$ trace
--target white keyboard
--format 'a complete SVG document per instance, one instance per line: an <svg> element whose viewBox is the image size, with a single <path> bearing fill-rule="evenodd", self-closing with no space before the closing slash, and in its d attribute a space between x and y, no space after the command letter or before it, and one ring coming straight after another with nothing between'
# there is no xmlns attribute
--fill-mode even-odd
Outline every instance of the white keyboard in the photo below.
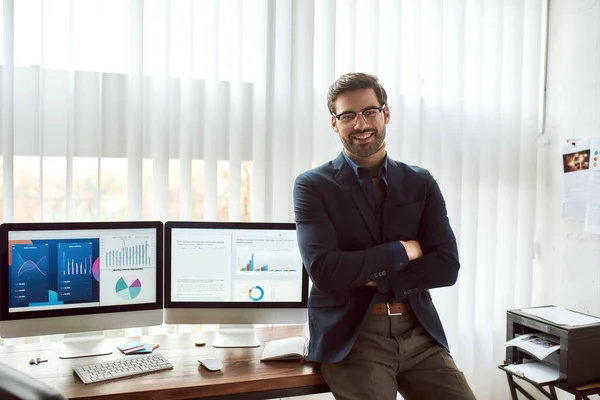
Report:
<svg viewBox="0 0 600 400"><path fill-rule="evenodd" d="M93 383L122 378L124 377L140 375L163 370L168 370L173 369L173 365L159 353L148 354L150 355L136 356L128 356L125 358L103 362L96 363L74 367L73 370L85 384Z"/></svg>

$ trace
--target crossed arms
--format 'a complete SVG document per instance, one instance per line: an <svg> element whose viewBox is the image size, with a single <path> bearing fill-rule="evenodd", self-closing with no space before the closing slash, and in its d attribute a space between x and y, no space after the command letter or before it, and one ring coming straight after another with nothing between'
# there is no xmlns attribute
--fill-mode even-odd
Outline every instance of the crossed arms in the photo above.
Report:
<svg viewBox="0 0 600 400"><path fill-rule="evenodd" d="M387 243L373 244L362 249L344 250L338 242L338 234L332 215L336 215L336 204L332 204L330 197L326 197L315 180L319 178L306 172L297 178L294 188L294 208L300 249L305 266L315 286L322 291L329 292L348 290L366 285L375 286L379 292L400 295L455 284L459 269L458 254L455 237L449 224L444 200L437 184L429 173L422 174L426 182L417 237L407 240L394 240Z"/></svg>

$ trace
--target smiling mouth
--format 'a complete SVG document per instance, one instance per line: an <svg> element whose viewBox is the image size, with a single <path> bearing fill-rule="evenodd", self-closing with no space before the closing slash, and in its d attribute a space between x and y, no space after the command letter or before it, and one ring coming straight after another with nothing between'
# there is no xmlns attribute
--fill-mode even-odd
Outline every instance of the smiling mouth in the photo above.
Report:
<svg viewBox="0 0 600 400"><path fill-rule="evenodd" d="M366 133L358 135L353 136L353 138L354 140L363 141L368 139L375 134L373 133L375 132L368 132L370 133Z"/></svg>

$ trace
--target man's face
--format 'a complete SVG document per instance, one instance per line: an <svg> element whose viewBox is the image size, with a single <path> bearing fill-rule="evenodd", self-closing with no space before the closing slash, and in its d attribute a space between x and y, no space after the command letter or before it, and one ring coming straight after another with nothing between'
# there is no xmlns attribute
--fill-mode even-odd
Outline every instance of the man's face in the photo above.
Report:
<svg viewBox="0 0 600 400"><path fill-rule="evenodd" d="M384 144L386 133L386 125L389 121L389 110L387 106L380 112L377 110L373 116L372 111L373 108L378 108L382 105L378 102L374 89L361 89L344 93L337 98L335 102L335 111L336 115L344 114L350 112L359 113L364 110L366 115L358 114L353 121L343 121L348 118L337 119L335 116L331 116L331 124L334 131L337 132L344 147L349 154L358 157L365 158L370 156L377 152ZM371 114L370 118L365 116Z"/></svg>

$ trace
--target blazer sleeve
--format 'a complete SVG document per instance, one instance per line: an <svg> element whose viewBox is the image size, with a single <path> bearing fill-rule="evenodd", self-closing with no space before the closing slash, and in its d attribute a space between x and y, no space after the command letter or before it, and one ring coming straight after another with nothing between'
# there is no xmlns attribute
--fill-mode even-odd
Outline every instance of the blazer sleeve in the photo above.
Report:
<svg viewBox="0 0 600 400"><path fill-rule="evenodd" d="M293 191L295 220L297 228L298 243L304 265L314 284L318 289L326 292L346 290L363 286L375 277L385 276L397 272L409 262L405 249L398 241L355 250L341 250L338 243L336 229L325 203L318 185L305 173L296 178Z"/></svg>
<svg viewBox="0 0 600 400"><path fill-rule="evenodd" d="M388 277L393 292L397 295L406 295L433 288L453 285L457 279L460 266L456 239L449 222L444 198L437 183L427 171L427 188L424 206L416 240L420 243L423 252L423 256L406 264L403 268Z"/></svg>

